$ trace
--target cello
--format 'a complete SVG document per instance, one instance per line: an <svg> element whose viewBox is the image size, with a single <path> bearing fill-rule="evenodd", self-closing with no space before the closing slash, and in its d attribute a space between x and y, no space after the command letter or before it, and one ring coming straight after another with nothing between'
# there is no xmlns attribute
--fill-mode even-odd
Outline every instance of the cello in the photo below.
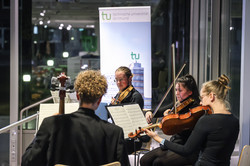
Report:
<svg viewBox="0 0 250 166"><path fill-rule="evenodd" d="M55 114L58 115L65 114L65 105L66 89L66 83L70 83L70 78L66 76L64 72L63 72L57 77L52 77L51 82L52 86L54 86L59 83L60 83L59 88L59 100L60 98L59 105L59 112Z"/></svg>

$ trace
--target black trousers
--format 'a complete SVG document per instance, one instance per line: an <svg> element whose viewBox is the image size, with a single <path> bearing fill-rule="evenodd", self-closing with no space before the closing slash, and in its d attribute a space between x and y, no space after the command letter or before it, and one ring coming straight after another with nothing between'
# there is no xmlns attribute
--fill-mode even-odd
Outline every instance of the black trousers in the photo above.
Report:
<svg viewBox="0 0 250 166"><path fill-rule="evenodd" d="M141 159L140 160L140 165L143 166L178 166L193 165L196 161L198 157L198 155L196 154L191 155L188 157L184 157L173 152L168 150L163 150L159 147L143 155Z"/></svg>

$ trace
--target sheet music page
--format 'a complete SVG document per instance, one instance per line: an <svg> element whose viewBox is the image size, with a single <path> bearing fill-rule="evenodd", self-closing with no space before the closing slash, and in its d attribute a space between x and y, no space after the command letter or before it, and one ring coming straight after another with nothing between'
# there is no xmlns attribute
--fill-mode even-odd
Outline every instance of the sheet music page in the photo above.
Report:
<svg viewBox="0 0 250 166"><path fill-rule="evenodd" d="M129 105L124 105L124 107L128 114L132 122L132 124L134 128L134 130L130 132L134 132L136 128L137 130L138 128L139 127L147 127L148 125L147 121L146 120L145 116L144 116L142 111L138 104L133 104Z"/></svg>
<svg viewBox="0 0 250 166"><path fill-rule="evenodd" d="M143 114L138 104L132 104L128 105L118 106L113 106L107 107L107 108L111 115L115 124L123 128L125 138L128 138L128 134L132 132L134 133L139 127L143 127L141 128L148 126L146 119ZM142 135L144 135L143 133Z"/></svg>
<svg viewBox="0 0 250 166"><path fill-rule="evenodd" d="M38 127L39 128L44 118L55 115L55 114L59 112L59 103L52 103L54 104L48 103L50 104L46 103L44 104L40 104L39 116L39 120ZM65 114L71 113L77 111L79 107L79 103L65 103Z"/></svg>
<svg viewBox="0 0 250 166"><path fill-rule="evenodd" d="M132 122L126 111L123 106L111 106L107 107L107 108L110 113L115 124L122 128L124 133L124 138L128 138L128 135L130 132L134 132L134 128L132 124ZM132 130L133 128L133 131Z"/></svg>

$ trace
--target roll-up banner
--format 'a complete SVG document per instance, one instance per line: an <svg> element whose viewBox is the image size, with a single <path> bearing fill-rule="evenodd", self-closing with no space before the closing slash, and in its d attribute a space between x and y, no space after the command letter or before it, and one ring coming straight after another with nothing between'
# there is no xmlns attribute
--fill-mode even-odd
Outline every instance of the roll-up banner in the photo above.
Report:
<svg viewBox="0 0 250 166"><path fill-rule="evenodd" d="M130 68L133 74L132 85L141 93L144 98L144 109L151 109L151 93L152 89L151 82L151 23L150 6L138 7L121 7L99 8L100 36L100 67L101 71L106 77L108 81L108 92L103 98L102 102L110 103L112 97L114 97L119 90L118 89L115 82L115 71L118 67L122 66L126 66Z"/></svg>

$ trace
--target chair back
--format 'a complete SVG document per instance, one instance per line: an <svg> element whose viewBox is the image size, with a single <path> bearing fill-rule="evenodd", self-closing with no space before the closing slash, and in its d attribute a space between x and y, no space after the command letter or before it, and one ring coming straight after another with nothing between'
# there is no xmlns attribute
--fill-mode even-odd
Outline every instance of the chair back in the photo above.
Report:
<svg viewBox="0 0 250 166"><path fill-rule="evenodd" d="M101 166L121 166L120 162L116 161L117 162L114 162L103 165Z"/></svg>
<svg viewBox="0 0 250 166"><path fill-rule="evenodd" d="M238 163L238 166L249 166L250 164L250 145L245 145L242 150L241 153Z"/></svg>

